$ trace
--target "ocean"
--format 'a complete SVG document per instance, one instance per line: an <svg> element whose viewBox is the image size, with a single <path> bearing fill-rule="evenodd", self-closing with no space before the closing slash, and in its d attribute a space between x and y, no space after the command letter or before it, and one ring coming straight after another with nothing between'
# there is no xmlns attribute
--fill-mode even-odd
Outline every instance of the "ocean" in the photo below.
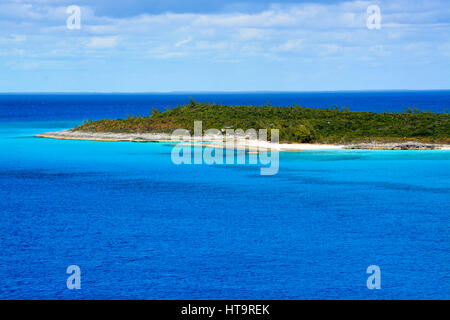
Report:
<svg viewBox="0 0 450 320"><path fill-rule="evenodd" d="M401 111L411 106L436 112L450 110L450 91L411 92L270 93L92 94L1 94L0 102L0 299L450 299L450 151L392 151L330 150L281 153L278 175L260 176L260 165L174 165L171 160L172 147L164 143L70 141L35 138L34 134L71 128L88 119L119 118L131 114L148 114L153 107L161 109L187 103L190 96L197 100L236 105L265 105L284 106L296 104L310 107L345 106L354 111ZM66 268L75 264L81 269L81 290L68 290ZM382 289L368 290L366 269L373 264L380 267Z"/></svg>

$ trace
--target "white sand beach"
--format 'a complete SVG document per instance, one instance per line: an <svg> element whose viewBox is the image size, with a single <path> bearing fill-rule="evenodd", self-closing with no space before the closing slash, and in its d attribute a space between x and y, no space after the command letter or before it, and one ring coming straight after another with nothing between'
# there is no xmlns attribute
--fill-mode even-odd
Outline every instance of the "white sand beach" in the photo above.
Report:
<svg viewBox="0 0 450 320"><path fill-rule="evenodd" d="M194 145L199 145L216 148L226 148L231 145L225 143L222 137L212 136L204 136L201 140L194 137L179 137L173 140L171 134L162 134L146 133L140 134L118 133L100 133L66 130L64 131L43 133L34 135L35 137L68 140L104 141L120 141L143 142L156 142L173 143L182 142L191 143ZM336 149L342 149L344 145L320 144L309 144L297 143L293 144L273 143L266 141L256 140L252 140L240 138L235 140L234 145L235 149L245 149L253 151L261 151L271 149L281 151L325 150Z"/></svg>
<svg viewBox="0 0 450 320"><path fill-rule="evenodd" d="M436 144L428 144L416 142L396 142L384 143L376 142L372 143L350 144L319 144L297 143L274 143L266 141L246 139L242 136L235 139L234 144L223 140L223 136L204 136L200 138L188 136L182 136L173 138L171 134L159 133L105 133L64 130L65 131L43 133L34 135L37 137L46 138L68 140L105 141L117 141L140 142L176 143L180 142L209 147L214 148L227 148L244 149L250 151L264 151L268 150L287 151L329 150L348 149L354 149L397 150L450 150L450 145Z"/></svg>

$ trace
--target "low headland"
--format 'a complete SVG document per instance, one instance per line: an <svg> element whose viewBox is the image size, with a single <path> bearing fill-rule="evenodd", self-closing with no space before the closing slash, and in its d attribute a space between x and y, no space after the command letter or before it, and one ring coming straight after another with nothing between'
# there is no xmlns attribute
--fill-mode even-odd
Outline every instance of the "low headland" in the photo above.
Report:
<svg viewBox="0 0 450 320"><path fill-rule="evenodd" d="M274 107L267 105L263 107L247 106L229 106L196 102L192 99L189 104L164 111L153 109L150 116L129 116L125 119L91 121L87 121L82 125L73 129L58 132L39 134L38 137L77 140L150 142L174 142L172 132L177 129L184 129L193 134L195 121L202 121L202 130L217 129L223 133L230 129L241 129L245 131L252 129L267 129L269 141L271 129L279 129L279 143L271 143L254 139L246 140L245 145L248 150L262 148L295 151L313 149L371 149L394 150L417 150L450 149L450 114L444 113L421 112L416 109L409 109L401 113L386 112L382 113L360 112L353 112L345 108L312 109L298 106L288 107ZM211 135L202 137L202 143L208 142L207 146L225 148L225 144L217 144L224 138ZM244 147L243 139L249 137L236 137L236 148ZM180 137L179 141L187 141L186 137ZM196 142L195 138L191 140L192 144Z"/></svg>

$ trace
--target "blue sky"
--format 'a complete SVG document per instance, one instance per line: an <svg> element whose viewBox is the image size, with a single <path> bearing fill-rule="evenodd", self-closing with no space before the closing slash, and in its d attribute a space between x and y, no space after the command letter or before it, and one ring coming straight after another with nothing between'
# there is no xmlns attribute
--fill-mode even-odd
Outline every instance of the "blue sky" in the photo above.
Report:
<svg viewBox="0 0 450 320"><path fill-rule="evenodd" d="M129 0L125 1L111 0L0 0L0 92L156 92L179 91L303 91L423 89L450 89L450 4L448 0L312 1L220 0ZM69 30L66 26L67 15L66 10L68 5L78 5L81 9L81 30ZM367 8L371 5L378 5L381 11L381 29L368 29L366 23L368 17Z"/></svg>

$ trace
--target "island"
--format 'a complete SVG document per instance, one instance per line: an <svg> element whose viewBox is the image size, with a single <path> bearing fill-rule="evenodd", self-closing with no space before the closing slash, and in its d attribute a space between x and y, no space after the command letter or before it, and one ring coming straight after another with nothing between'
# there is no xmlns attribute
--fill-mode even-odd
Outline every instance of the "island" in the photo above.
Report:
<svg viewBox="0 0 450 320"><path fill-rule="evenodd" d="M124 119L106 119L95 121L86 121L81 126L65 131L40 134L36 137L79 140L116 141L151 142L174 142L172 131L183 128L190 133L194 133L194 123L200 120L202 124L202 130L215 129L223 133L232 129L241 129L245 131L252 129L268 129L269 140L271 129L279 129L279 143L275 144L251 141L253 147L276 148L283 150L296 150L328 148L406 150L450 149L450 115L446 113L438 113L422 111L410 107L404 112L387 112L380 113L351 111L347 108L332 107L324 109L300 107L296 105L288 107L262 106L229 106L210 103L198 103L192 99L189 104L161 111L154 108L148 116L139 115L129 116ZM214 136L203 137L202 142L215 140ZM186 141L181 137L179 141Z"/></svg>

